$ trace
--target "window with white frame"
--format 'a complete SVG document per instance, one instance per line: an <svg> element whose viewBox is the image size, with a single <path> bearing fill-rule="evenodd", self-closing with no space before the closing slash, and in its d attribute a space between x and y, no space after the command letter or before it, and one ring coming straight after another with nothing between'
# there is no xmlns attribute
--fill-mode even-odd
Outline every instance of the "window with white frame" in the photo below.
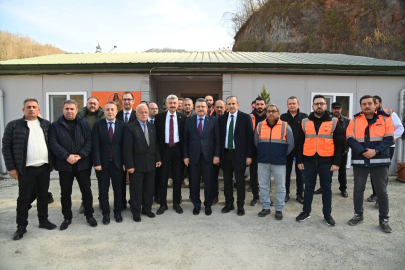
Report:
<svg viewBox="0 0 405 270"><path fill-rule="evenodd" d="M62 114L63 102L68 99L70 99L74 100L78 103L78 107L79 109L85 106L85 102L87 99L87 92L47 92L46 95L47 118L50 122L53 122L57 120Z"/></svg>

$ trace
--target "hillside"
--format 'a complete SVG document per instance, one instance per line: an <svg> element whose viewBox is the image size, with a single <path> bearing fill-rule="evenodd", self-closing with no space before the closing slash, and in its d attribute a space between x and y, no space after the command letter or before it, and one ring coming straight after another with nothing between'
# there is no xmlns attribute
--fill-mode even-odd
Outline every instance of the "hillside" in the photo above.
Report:
<svg viewBox="0 0 405 270"><path fill-rule="evenodd" d="M49 44L41 44L34 40L28 37L23 36L0 30L0 61L12 59L17 59L33 57L64 53L66 52Z"/></svg>
<svg viewBox="0 0 405 270"><path fill-rule="evenodd" d="M255 51L329 53L340 53L367 56L388 59L405 61L405 0L399 0L268 0L266 4L251 16L235 35L235 42L232 51Z"/></svg>

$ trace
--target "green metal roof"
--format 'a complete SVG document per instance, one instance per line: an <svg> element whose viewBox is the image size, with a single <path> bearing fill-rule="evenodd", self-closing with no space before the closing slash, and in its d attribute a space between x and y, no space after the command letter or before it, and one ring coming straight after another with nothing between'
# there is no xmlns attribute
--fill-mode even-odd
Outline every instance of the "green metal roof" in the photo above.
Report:
<svg viewBox="0 0 405 270"><path fill-rule="evenodd" d="M37 74L98 73L148 73L152 74L163 73L245 73L322 74L351 75L384 75L405 76L405 62L378 59L366 57L337 54L285 53L262 52L186 52L182 53L94 53L62 54L23 59L0 61L0 75Z"/></svg>

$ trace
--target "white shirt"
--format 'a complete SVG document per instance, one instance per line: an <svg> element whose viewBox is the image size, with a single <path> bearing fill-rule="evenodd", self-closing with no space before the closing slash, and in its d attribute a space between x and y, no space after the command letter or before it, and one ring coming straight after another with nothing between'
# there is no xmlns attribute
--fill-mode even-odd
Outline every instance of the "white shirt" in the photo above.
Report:
<svg viewBox="0 0 405 270"><path fill-rule="evenodd" d="M165 128L165 143L169 144L170 128L170 116L171 114L169 110L166 115ZM177 116L176 111L173 115L173 119L174 137L174 143L178 143L179 142L178 125L177 120Z"/></svg>
<svg viewBox="0 0 405 270"><path fill-rule="evenodd" d="M394 138L396 139L402 136L403 132L404 132L404 128L402 123L398 116L395 112L392 112L391 117L392 123L393 121L394 129ZM395 144L391 146L391 147L395 147Z"/></svg>
<svg viewBox="0 0 405 270"><path fill-rule="evenodd" d="M153 120L153 124L154 124L155 118L154 119L150 118L148 115L148 122L151 123L152 123L151 121Z"/></svg>
<svg viewBox="0 0 405 270"><path fill-rule="evenodd" d="M234 121L233 132L235 131L237 116L238 110L233 114L229 113L227 121L226 135L225 140L225 148L228 149L228 132L230 123L232 119L231 116L231 115L235 116L233 117ZM235 148L235 144L233 141L233 149Z"/></svg>
<svg viewBox="0 0 405 270"><path fill-rule="evenodd" d="M47 163L49 163L48 156L48 150L45 139L43 131L41 127L38 119L34 120L28 122L26 119L29 130L29 134L27 150L26 166L33 166L37 167Z"/></svg>
<svg viewBox="0 0 405 270"><path fill-rule="evenodd" d="M125 123L125 117L128 112L128 122L130 118L132 113L132 107L130 111L127 111L123 110L123 120Z"/></svg>

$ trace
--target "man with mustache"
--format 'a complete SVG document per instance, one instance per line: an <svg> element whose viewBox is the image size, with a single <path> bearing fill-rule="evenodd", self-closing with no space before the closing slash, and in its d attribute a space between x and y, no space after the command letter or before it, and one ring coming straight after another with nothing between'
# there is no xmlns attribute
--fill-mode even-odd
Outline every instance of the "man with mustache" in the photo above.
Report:
<svg viewBox="0 0 405 270"><path fill-rule="evenodd" d="M155 122L157 136L162 164L160 174L160 184L159 188L160 196L160 206L157 211L157 215L161 215L168 209L167 200L167 190L170 169L173 180L173 208L178 214L182 214L183 210L180 205L181 201L181 192L183 168L183 149L184 127L185 115L177 111L178 105L178 97L172 94L167 97L166 102L167 111L156 115Z"/></svg>
<svg viewBox="0 0 405 270"><path fill-rule="evenodd" d="M218 165L214 165L214 176L212 188L213 204L214 205L219 202L219 180L218 180L221 164L216 164ZM217 100L214 105L215 106L214 111L215 109L215 116L218 118L224 114L226 109L226 107L224 101L220 100Z"/></svg>
<svg viewBox="0 0 405 270"><path fill-rule="evenodd" d="M313 99L313 111L307 118L302 121L302 128L299 132L297 146L297 158L298 168L304 171L304 179L305 185L303 211L297 216L296 221L302 222L310 217L312 201L317 177L319 175L322 192L323 213L327 226L335 226L335 222L331 215L332 209L332 195L331 188L333 171L338 171L343 153L344 143L344 137L342 129L339 122L336 118L332 118L327 110L327 104L324 95L315 95Z"/></svg>
<svg viewBox="0 0 405 270"><path fill-rule="evenodd" d="M352 226L357 225L363 221L363 207L364 191L369 173L373 182L378 197L379 205L379 224L382 231L390 234L392 230L389 224L389 203L387 191L387 183L388 169L391 162L390 157L389 149L393 142L394 138L394 126L389 114L381 110L376 110L376 99L370 95L365 95L360 100L361 112L355 115L349 124L346 135L348 144L352 150L352 161L354 180L354 190L353 194L354 210L354 217L347 223Z"/></svg>

